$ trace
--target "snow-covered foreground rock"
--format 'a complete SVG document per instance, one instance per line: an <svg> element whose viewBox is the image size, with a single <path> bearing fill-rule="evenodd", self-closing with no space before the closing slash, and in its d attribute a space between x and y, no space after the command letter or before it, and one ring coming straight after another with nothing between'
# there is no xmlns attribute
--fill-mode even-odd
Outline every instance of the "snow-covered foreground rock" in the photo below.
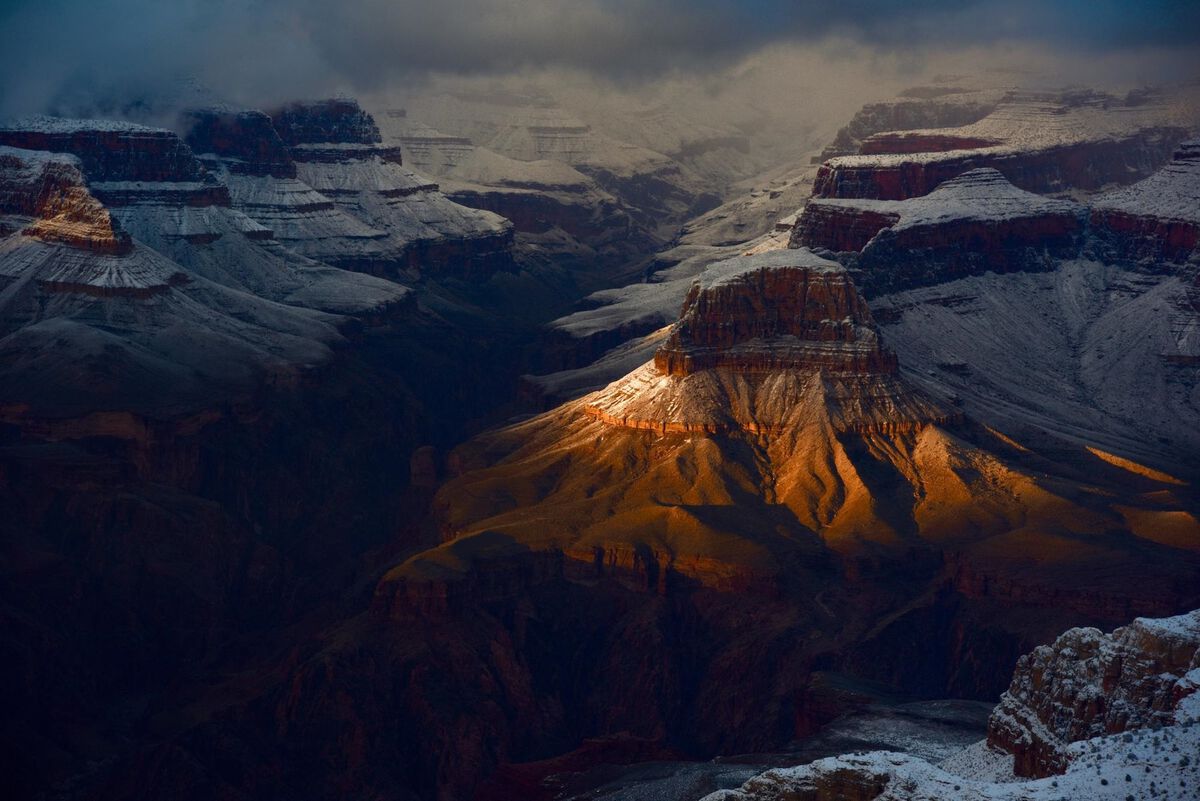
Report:
<svg viewBox="0 0 1200 801"><path fill-rule="evenodd" d="M1010 688L1002 697L989 722L989 744L1015 755L1014 771L1021 776L1042 777L1063 772L1080 753L1071 746L1080 741L1130 731L1200 723L1200 623L1200 611L1164 619L1140 619L1107 635L1094 628L1071 629L1050 645L1039 647L1018 661Z"/></svg>
<svg viewBox="0 0 1200 801"><path fill-rule="evenodd" d="M988 743L979 743L936 764L915 756L883 751L828 758L795 768L771 770L752 779L739 788L710 794L704 801L830 801L838 798L859 801L931 801L950 798L974 801L1059 801L1063 799L1164 799L1182 801L1200 798L1200 611L1167 619L1139 619L1107 636L1094 629L1073 629L1018 661L1012 686L992 715ZM1019 779L1031 771L1042 778Z"/></svg>

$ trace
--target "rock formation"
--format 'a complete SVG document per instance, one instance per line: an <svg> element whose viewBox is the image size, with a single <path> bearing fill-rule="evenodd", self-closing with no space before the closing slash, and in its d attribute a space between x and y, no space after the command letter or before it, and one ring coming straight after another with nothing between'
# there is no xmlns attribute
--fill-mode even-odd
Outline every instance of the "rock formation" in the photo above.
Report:
<svg viewBox="0 0 1200 801"><path fill-rule="evenodd" d="M450 94L428 98L407 108L410 126L415 119L448 133L466 138L476 146L521 162L552 161L567 165L589 177L602 190L619 199L638 227L659 242L668 241L682 221L717 204L717 198L705 181L684 162L644 144L615 139L545 95L498 92L486 97ZM703 140L710 131L698 131ZM634 115L643 126L646 118Z"/></svg>
<svg viewBox="0 0 1200 801"><path fill-rule="evenodd" d="M956 86L933 86L909 89L893 101L868 104L858 111L848 124L839 130L833 142L823 150L819 158L820 163L839 156L858 154L864 140L878 133L918 129L949 128L967 125L976 122L994 110L1001 94L1000 90L980 90Z"/></svg>
<svg viewBox="0 0 1200 801"><path fill-rule="evenodd" d="M197 405L207 406L224 392L249 390L257 382L279 382L328 357L328 345L337 340L335 317L281 306L213 284L153 250L132 240L103 205L89 193L78 160L70 156L3 148L1 180L7 235L0 243L0 270L5 286L1 311L5 359L4 402L17 417L110 409L166 412Z"/></svg>
<svg viewBox="0 0 1200 801"><path fill-rule="evenodd" d="M1157 173L1127 188L1103 194L1093 200L1091 214L1091 231L1100 241L1099 254L1103 258L1142 266L1151 270L1159 270L1164 262L1185 262L1200 246L1200 140L1191 140L1181 146L1170 163Z"/></svg>
<svg viewBox="0 0 1200 801"><path fill-rule="evenodd" d="M449 455L450 479L434 498L442 544L405 559L378 583L373 600L374 619L398 632L436 628L452 639L467 620L485 620L460 655L455 676L428 680L456 698L481 676L497 676L515 696L488 713L527 721L519 733L505 725L496 747L444 742L461 761L532 762L549 753L531 744L626 730L701 757L765 747L810 732L808 679L817 665L928 695L998 696L1018 654L1076 621L1126 619L1131 610L1169 612L1196 601L1197 554L1190 545L1200 531L1170 477L1096 456L1066 442L1024 444L963 419L955 407L918 392L897 366L843 268L803 249L731 259L703 273L656 358L604 389L528 421L485 434ZM549 630L592 631L594 611L614 637L543 654L538 644ZM1139 516L1175 516L1182 528L1172 541L1130 522ZM765 638L739 636L750 620L772 620ZM405 705L406 715L437 720L439 712ZM320 687L320 672L298 670L306 687ZM411 670L403 657L379 656L393 670ZM447 778L443 793L468 793L468 785ZM335 648L332 671L351 656ZM776 665L760 684L757 672L768 663ZM754 686L730 698L729 685Z"/></svg>
<svg viewBox="0 0 1200 801"><path fill-rule="evenodd" d="M980 801L1021 798L1036 801L1070 798L1112 799L1147 798L1192 799L1198 797L1200 727L1200 612L1164 619L1139 619L1107 636L1095 629L1074 629L1020 659L1011 686L992 715L988 739L936 764L902 753L876 752L823 759L804 766L767 771L736 789L706 795L704 801L762 801L846 799L874 800L959 798Z"/></svg>
<svg viewBox="0 0 1200 801"><path fill-rule="evenodd" d="M1012 683L989 720L988 744L1014 755L1015 775L1039 778L1064 772L1070 763L1070 743L1141 729L1158 729L1191 721L1187 710L1200 706L1184 701L1200 690L1200 611L1165 619L1140 619L1107 635L1094 628L1071 629L1050 645L1042 646L1018 660Z"/></svg>
<svg viewBox="0 0 1200 801"><path fill-rule="evenodd" d="M519 162L484 149L475 149L443 174L442 187L449 197L466 205L495 212L512 221L517 231L529 234L542 234L555 227L598 251L630 237L631 219L616 198L603 190L591 179L567 165L550 161Z"/></svg>
<svg viewBox="0 0 1200 801"><path fill-rule="evenodd" d="M903 201L812 199L798 219L790 243L792 247L814 247L862 254L854 261L870 294L944 282L972 274L1051 270L1058 260L1077 256L1082 244L1085 210L1075 203L1045 198L1013 187L996 169L982 168L969 171L945 182L928 195Z"/></svg>
<svg viewBox="0 0 1200 801"><path fill-rule="evenodd" d="M584 405L585 413L619 425L663 431L725 431L732 426L765 433L801 427L816 413L827 411L836 431L902 427L911 423L950 419L953 415L907 392L898 379L895 356L882 346L868 309L842 267L804 251L778 251L722 262L708 269L691 289L681 315L648 365L593 397Z"/></svg>
<svg viewBox="0 0 1200 801"><path fill-rule="evenodd" d="M405 262L404 244L393 240L385 230L369 225L338 207L333 201L297 178L296 163L265 113L254 111L237 111L219 108L189 110L182 118L181 127L196 152L228 186L234 208L271 229L279 241L302 255L339 267L382 274Z"/></svg>
<svg viewBox="0 0 1200 801"><path fill-rule="evenodd" d="M1148 175L1168 160L1172 151L1189 132L1182 107L1168 103L1140 103L1114 115L1108 108L1121 101L1102 95L1090 95L1014 93L982 120L962 127L942 130L911 131L877 134L863 142L859 155L835 157L819 169L812 194L819 197L901 200L927 194L943 182L978 167L993 167L1019 188L1040 193L1062 192L1071 189L1096 190L1114 183L1125 183Z"/></svg>
<svg viewBox="0 0 1200 801"><path fill-rule="evenodd" d="M228 186L210 173L175 134L161 130L128 125L124 138L116 138L121 126L106 121L38 118L10 122L0 130L0 142L38 141L79 158L90 191L98 197L125 231L186 267L191 273L227 287L248 292L267 299L339 313L376 316L402 309L407 290L389 282L328 267L293 253L275 240L273 231L232 207Z"/></svg>
<svg viewBox="0 0 1200 801"><path fill-rule="evenodd" d="M207 175L190 150L177 136L168 131L125 122L102 120L77 120L52 117L33 117L0 124L0 144L28 150L72 153L78 156L83 171L92 182L150 182L207 183L213 187L217 186ZM220 195L219 187L213 191Z"/></svg>
<svg viewBox="0 0 1200 801"><path fill-rule="evenodd" d="M298 178L357 219L389 235L384 247L398 249L403 258L389 269L394 276L408 269L429 276L443 275L477 281L512 267L512 227L505 219L488 212L470 209L449 201L438 190L438 186L402 168L401 148L384 145L374 120L352 100L332 100L313 103L293 103L271 113L275 129L296 163Z"/></svg>

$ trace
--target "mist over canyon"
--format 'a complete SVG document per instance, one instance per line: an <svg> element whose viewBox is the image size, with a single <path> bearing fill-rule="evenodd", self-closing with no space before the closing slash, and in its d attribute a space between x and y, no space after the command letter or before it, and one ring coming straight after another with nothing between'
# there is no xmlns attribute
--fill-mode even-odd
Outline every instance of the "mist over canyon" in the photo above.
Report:
<svg viewBox="0 0 1200 801"><path fill-rule="evenodd" d="M1200 13L1192 3L851 3L601 0L93 2L18 2L0 8L0 762L8 797L39 800L218 799L825 801L1200 799Z"/></svg>

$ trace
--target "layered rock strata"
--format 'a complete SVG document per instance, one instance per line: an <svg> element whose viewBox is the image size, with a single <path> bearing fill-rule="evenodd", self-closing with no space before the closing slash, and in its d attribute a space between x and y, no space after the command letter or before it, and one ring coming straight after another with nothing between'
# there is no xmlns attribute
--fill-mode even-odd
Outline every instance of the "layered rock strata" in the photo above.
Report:
<svg viewBox="0 0 1200 801"><path fill-rule="evenodd" d="M389 268L392 275L407 270L432 276L443 275L477 281L512 267L512 225L496 214L456 205L439 192L436 184L403 169L401 148L384 144L373 119L352 100L332 100L313 103L293 103L271 113L275 128L296 163L298 178L355 218L388 234L384 247L398 250L403 256Z"/></svg>
<svg viewBox="0 0 1200 801"><path fill-rule="evenodd" d="M812 247L860 254L852 261L862 272L863 287L872 294L937 283L983 272L1041 271L1053 269L1056 261L1078 255L1083 240L1086 210L1073 202L1045 198L1016 188L993 168L971 170L943 183L928 195L901 201L854 199L814 199L805 207L792 232L791 247Z"/></svg>
<svg viewBox="0 0 1200 801"><path fill-rule="evenodd" d="M296 164L287 145L280 138L270 117L263 112L211 108L190 110L183 115L181 125L190 144L212 171L228 186L234 208L269 228L280 242L300 254L331 265L366 272L384 273L405 261L403 243L394 242L385 230L365 223L338 207L335 202L297 178Z"/></svg>
<svg viewBox="0 0 1200 801"><path fill-rule="evenodd" d="M1100 241L1100 256L1121 262L1153 266L1167 262L1186 262L1200 246L1200 140L1191 140L1180 146L1171 162L1152 176L1127 188L1103 194L1093 200L1091 211L1091 231Z"/></svg>
<svg viewBox="0 0 1200 801"><path fill-rule="evenodd" d="M857 154L864 140L878 133L904 130L958 127L976 122L995 109L999 97L997 92L981 91L952 86L917 87L892 101L868 104L858 111L847 125L839 130L833 142L823 150L818 160L822 162L840 156Z"/></svg>
<svg viewBox="0 0 1200 801"><path fill-rule="evenodd" d="M213 397L250 389L257 383L293 382L298 372L327 358L329 345L339 339L332 316L279 305L211 283L161 254L131 239L110 212L89 192L75 157L4 148L0 157L0 210L11 232L0 241L0 328L5 359L3 402L11 413L60 415L114 409L164 413L194 405L210 406Z"/></svg>
<svg viewBox="0 0 1200 801"><path fill-rule="evenodd" d="M972 169L987 166L998 170L1017 187L1037 193L1063 192L1071 189L1094 190L1146 176L1165 163L1188 131L1179 108L1161 103L1138 104L1114 113L1115 99L1100 95L1084 97L1015 93L984 119L961 128L877 134L863 142L860 154L829 159L818 171L813 192L816 197L861 198L900 200L927 194L943 182Z"/></svg>
<svg viewBox="0 0 1200 801"><path fill-rule="evenodd" d="M14 122L0 130L0 141L23 141L32 137L78 157L90 190L129 233L203 278L271 300L346 314L380 316L402 310L407 290L386 281L329 267L288 250L275 240L274 231L233 207L228 185L209 172L177 135L170 131L128 126L122 139L112 140L113 130L124 130L108 121L38 118ZM266 169L280 171L281 149L242 141L248 153L257 152L267 160ZM209 143L227 141L228 132L197 117L192 130L203 131ZM248 114L245 130L261 130L261 121ZM41 136L44 131L70 131L70 135Z"/></svg>
<svg viewBox="0 0 1200 801"><path fill-rule="evenodd" d="M817 407L831 411L837 429L890 428L952 418L953 414L905 390L898 378L896 357L883 346L866 305L842 266L804 251L777 251L721 262L707 269L689 292L680 317L654 355L654 361L587 402L585 412L613 424L666 431L722 431L736 419L749 430L768 431L801 425Z"/></svg>

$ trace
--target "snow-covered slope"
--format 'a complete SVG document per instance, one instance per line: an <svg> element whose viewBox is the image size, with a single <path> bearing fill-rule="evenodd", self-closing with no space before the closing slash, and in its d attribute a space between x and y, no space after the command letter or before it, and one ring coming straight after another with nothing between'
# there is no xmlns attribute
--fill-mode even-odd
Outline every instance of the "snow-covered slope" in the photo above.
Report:
<svg viewBox="0 0 1200 801"><path fill-rule="evenodd" d="M1134 185L1097 196L1092 203L1091 222L1093 231L1100 241L1099 253L1107 258L1133 263L1156 271L1163 262L1185 262L1200 246L1200 140L1192 140L1182 145L1170 163L1157 173Z"/></svg>
<svg viewBox="0 0 1200 801"><path fill-rule="evenodd" d="M68 416L118 409L162 416L205 406L261 385L294 382L302 372L328 359L331 345L339 342L338 317L276 303L210 282L129 236L89 191L73 157L5 148L0 155L0 215L7 235L0 239L0 352L3 356L0 401L14 415Z"/></svg>
<svg viewBox="0 0 1200 801"><path fill-rule="evenodd" d="M297 253L328 264L364 272L386 273L388 268L404 261L404 245L393 240L385 230L367 224L337 206L332 200L297 178L296 162L274 128L271 118L261 111L208 107L188 110L182 115L178 125L197 154L228 188L233 208L270 229L278 241Z"/></svg>
<svg viewBox="0 0 1200 801"><path fill-rule="evenodd" d="M403 168L400 148L385 146L373 119L352 100L342 99L308 103L293 103L271 113L274 126L296 162L297 177L354 217L388 234L386 247L395 248L404 255L390 270L395 273L410 269L426 275L444 275L479 280L512 266L512 226L499 215L458 205L438 191L438 185Z"/></svg>
<svg viewBox="0 0 1200 801"><path fill-rule="evenodd" d="M190 272L219 284L279 302L349 314L375 314L400 304L408 290L383 280L335 269L292 252L275 240L272 230L231 206L229 188L209 172L178 137L170 131L139 126L122 127L109 121L36 118L11 122L0 129L0 142L39 142L78 157L91 192L103 202L125 231L186 267Z"/></svg>
<svg viewBox="0 0 1200 801"><path fill-rule="evenodd" d="M1196 313L1196 288L1186 276L1146 275L1090 261L1079 260L1062 263L1054 271L1040 273L984 274L878 297L870 304L885 334L914 381L939 397L956 397L970 416L1013 435L1044 431L1160 467L1186 480L1195 479L1200 443L1200 383L1196 378L1200 353L1200 318Z"/></svg>

